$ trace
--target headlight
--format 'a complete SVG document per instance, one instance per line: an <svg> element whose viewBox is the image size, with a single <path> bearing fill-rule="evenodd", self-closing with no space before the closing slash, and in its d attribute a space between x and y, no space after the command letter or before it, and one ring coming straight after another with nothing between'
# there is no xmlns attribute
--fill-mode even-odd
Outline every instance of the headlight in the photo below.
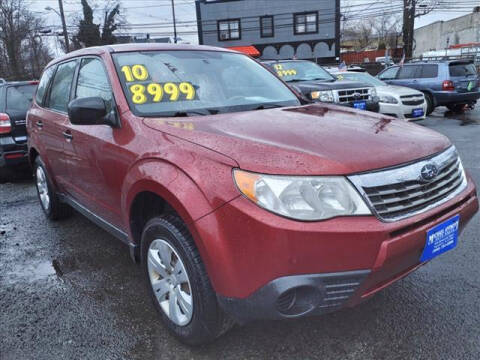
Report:
<svg viewBox="0 0 480 360"><path fill-rule="evenodd" d="M377 92L375 88L372 88L370 93L372 97L376 97L377 96Z"/></svg>
<svg viewBox="0 0 480 360"><path fill-rule="evenodd" d="M398 100L395 97L387 95L380 95L379 100L381 103L394 104L398 104Z"/></svg>
<svg viewBox="0 0 480 360"><path fill-rule="evenodd" d="M327 219L339 216L370 215L371 212L361 197L346 178L339 176L327 177L319 176L311 177L289 176L265 175L247 172L238 169L233 172L235 182L238 188L245 196L258 205L272 212L292 219L308 221L315 221Z"/></svg>
<svg viewBox="0 0 480 360"><path fill-rule="evenodd" d="M318 91L312 92L310 93L310 97L314 100L318 100L322 102L334 102L333 94L334 93L330 90L326 91Z"/></svg>

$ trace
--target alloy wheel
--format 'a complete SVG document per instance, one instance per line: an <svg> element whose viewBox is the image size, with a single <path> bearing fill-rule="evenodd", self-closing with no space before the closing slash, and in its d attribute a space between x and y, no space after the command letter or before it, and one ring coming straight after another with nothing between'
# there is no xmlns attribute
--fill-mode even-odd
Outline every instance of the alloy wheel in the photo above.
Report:
<svg viewBox="0 0 480 360"><path fill-rule="evenodd" d="M41 204L44 210L48 210L50 203L50 197L47 180L46 175L42 167L38 166L36 170L36 184Z"/></svg>
<svg viewBox="0 0 480 360"><path fill-rule="evenodd" d="M149 245L147 263L150 283L156 298L162 310L172 322L179 326L185 326L189 324L193 315L193 305L192 290L186 268L175 249L166 241L162 239L156 239Z"/></svg>

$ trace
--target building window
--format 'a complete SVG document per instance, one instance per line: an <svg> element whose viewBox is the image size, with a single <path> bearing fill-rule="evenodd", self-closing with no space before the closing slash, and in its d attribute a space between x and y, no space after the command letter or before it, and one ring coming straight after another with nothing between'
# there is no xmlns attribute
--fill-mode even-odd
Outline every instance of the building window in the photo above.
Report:
<svg viewBox="0 0 480 360"><path fill-rule="evenodd" d="M230 19L228 20L222 20L218 21L217 25L218 29L218 37L219 41L237 40L241 40L241 32L240 19Z"/></svg>
<svg viewBox="0 0 480 360"><path fill-rule="evenodd" d="M300 13L294 14L294 31L295 35L308 34L318 33L318 12L308 12L304 13Z"/></svg>
<svg viewBox="0 0 480 360"><path fill-rule="evenodd" d="M274 23L273 16L262 16L264 17L260 17L260 25L261 37L263 38L270 37L274 37Z"/></svg>

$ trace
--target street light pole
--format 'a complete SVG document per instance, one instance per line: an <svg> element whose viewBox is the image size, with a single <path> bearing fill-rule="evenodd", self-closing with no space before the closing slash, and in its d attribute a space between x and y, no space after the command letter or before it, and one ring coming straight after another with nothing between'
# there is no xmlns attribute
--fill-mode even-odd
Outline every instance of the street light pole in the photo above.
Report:
<svg viewBox="0 0 480 360"><path fill-rule="evenodd" d="M69 41L66 24L63 7L63 0L58 0L59 6L60 15L62 23L63 31L65 42L66 51L67 53L70 51L69 48Z"/></svg>
<svg viewBox="0 0 480 360"><path fill-rule="evenodd" d="M174 43L177 43L177 33L176 24L175 9L174 0L171 0L172 8L173 25L174 29Z"/></svg>

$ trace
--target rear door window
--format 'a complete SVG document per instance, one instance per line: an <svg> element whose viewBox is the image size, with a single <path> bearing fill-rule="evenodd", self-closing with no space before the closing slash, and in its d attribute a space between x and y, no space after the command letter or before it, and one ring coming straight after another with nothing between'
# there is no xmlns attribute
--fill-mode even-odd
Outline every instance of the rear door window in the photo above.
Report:
<svg viewBox="0 0 480 360"><path fill-rule="evenodd" d="M43 105L44 98L48 85L49 84L52 77L53 76L55 67L50 67L44 71L39 84L37 90L35 98L36 99L36 103L41 106Z"/></svg>
<svg viewBox="0 0 480 360"><path fill-rule="evenodd" d="M437 65L431 64L433 65L423 65L422 68L422 73L421 77L424 78L434 78L438 77L438 65Z"/></svg>
<svg viewBox="0 0 480 360"><path fill-rule="evenodd" d="M21 112L27 112L31 105L35 91L37 85L22 85L18 86L9 86L7 89L7 94L6 109Z"/></svg>
<svg viewBox="0 0 480 360"><path fill-rule="evenodd" d="M67 113L67 108L70 98L72 83L74 75L76 68L77 62L76 60L60 64L57 69L50 92L50 99L49 97L48 107L54 110L62 112Z"/></svg>
<svg viewBox="0 0 480 360"><path fill-rule="evenodd" d="M410 79L419 78L421 74L421 66L415 65L406 65L401 68L398 75L398 79Z"/></svg>
<svg viewBox="0 0 480 360"><path fill-rule="evenodd" d="M449 65L450 76L455 77L460 77L465 76L476 75L476 70L474 64L464 63L453 63Z"/></svg>

